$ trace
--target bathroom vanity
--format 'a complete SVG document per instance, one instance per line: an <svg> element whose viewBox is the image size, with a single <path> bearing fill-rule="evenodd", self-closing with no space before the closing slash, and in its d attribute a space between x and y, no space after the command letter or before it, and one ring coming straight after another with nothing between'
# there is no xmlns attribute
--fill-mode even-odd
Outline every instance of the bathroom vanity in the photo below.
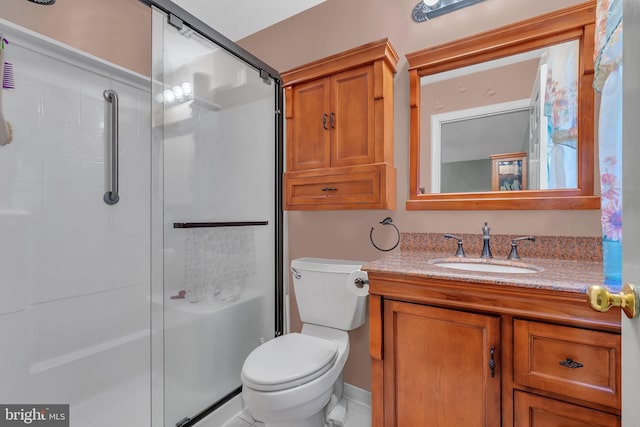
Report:
<svg viewBox="0 0 640 427"><path fill-rule="evenodd" d="M602 314L593 311L586 302L585 291L589 284L602 283L601 264L597 262L549 259L527 259L526 263L502 261L498 255L492 263L522 267L534 267L538 270L530 273L497 273L490 271L469 271L447 268L432 262L444 258L453 263L470 261L442 253L404 250L399 253L365 265L370 281L370 352L372 360L372 423L373 427L436 426L619 426L621 402L620 389L620 312L615 309Z"/></svg>

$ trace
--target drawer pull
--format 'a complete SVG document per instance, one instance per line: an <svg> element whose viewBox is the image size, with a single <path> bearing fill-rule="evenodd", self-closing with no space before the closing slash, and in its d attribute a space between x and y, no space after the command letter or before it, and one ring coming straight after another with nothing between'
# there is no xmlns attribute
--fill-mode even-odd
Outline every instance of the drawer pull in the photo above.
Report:
<svg viewBox="0 0 640 427"><path fill-rule="evenodd" d="M568 358L564 360L559 362L559 364L563 366L571 369L575 369L580 368L584 366L583 364L575 361L570 358Z"/></svg>
<svg viewBox="0 0 640 427"><path fill-rule="evenodd" d="M325 187L320 190L324 192L331 191L337 191L337 188L335 187Z"/></svg>
<svg viewBox="0 0 640 427"><path fill-rule="evenodd" d="M326 113L322 116L323 129L328 130L327 123L327 117L328 117Z"/></svg>
<svg viewBox="0 0 640 427"><path fill-rule="evenodd" d="M492 379L495 375L495 373L496 363L494 359L495 351L495 346L492 346L490 350L490 355L489 366Z"/></svg>

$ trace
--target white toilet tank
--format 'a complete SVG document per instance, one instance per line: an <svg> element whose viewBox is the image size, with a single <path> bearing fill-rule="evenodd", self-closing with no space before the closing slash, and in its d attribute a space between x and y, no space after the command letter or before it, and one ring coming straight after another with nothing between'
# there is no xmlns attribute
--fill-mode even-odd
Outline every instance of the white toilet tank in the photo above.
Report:
<svg viewBox="0 0 640 427"><path fill-rule="evenodd" d="M362 325L366 321L367 307L368 285L358 289L353 282L354 276L361 276L366 279L366 272L354 273L359 271L364 262L331 259L311 258L292 259L291 266L296 299L302 322L314 324L344 330L352 330Z"/></svg>

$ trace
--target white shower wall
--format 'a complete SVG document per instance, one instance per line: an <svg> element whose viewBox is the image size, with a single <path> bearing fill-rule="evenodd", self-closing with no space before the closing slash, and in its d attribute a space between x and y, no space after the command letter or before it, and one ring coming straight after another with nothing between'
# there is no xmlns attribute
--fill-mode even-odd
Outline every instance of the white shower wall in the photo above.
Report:
<svg viewBox="0 0 640 427"><path fill-rule="evenodd" d="M3 91L4 114L13 126L14 141L0 149L0 338L0 403L70 403L73 426L142 426L150 424L150 155L150 84L148 79L1 20L0 31L10 43L5 52L7 61L13 63L16 89ZM109 88L117 90L120 101L120 202L112 206L104 204L106 134L108 111L102 92Z"/></svg>

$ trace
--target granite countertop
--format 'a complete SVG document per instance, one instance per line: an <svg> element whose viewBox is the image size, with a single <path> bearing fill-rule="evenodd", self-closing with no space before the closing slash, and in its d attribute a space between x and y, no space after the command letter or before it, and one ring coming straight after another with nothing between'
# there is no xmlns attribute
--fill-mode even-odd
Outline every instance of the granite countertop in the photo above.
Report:
<svg viewBox="0 0 640 427"><path fill-rule="evenodd" d="M488 262L507 265L520 266L524 264L539 267L542 271L530 273L500 273L469 271L453 269L439 266L428 261L435 259L445 259L452 262L462 262L459 258L452 257L450 252L419 251L405 250L365 264L361 269L373 273L390 273L418 277L452 280L500 285L544 289L580 293L585 293L589 285L595 284L604 285L604 279L601 262L593 261L537 258L523 258L519 261L509 261L497 256ZM619 287L607 286L611 291L619 291ZM468 257L461 260L472 260L477 258Z"/></svg>

